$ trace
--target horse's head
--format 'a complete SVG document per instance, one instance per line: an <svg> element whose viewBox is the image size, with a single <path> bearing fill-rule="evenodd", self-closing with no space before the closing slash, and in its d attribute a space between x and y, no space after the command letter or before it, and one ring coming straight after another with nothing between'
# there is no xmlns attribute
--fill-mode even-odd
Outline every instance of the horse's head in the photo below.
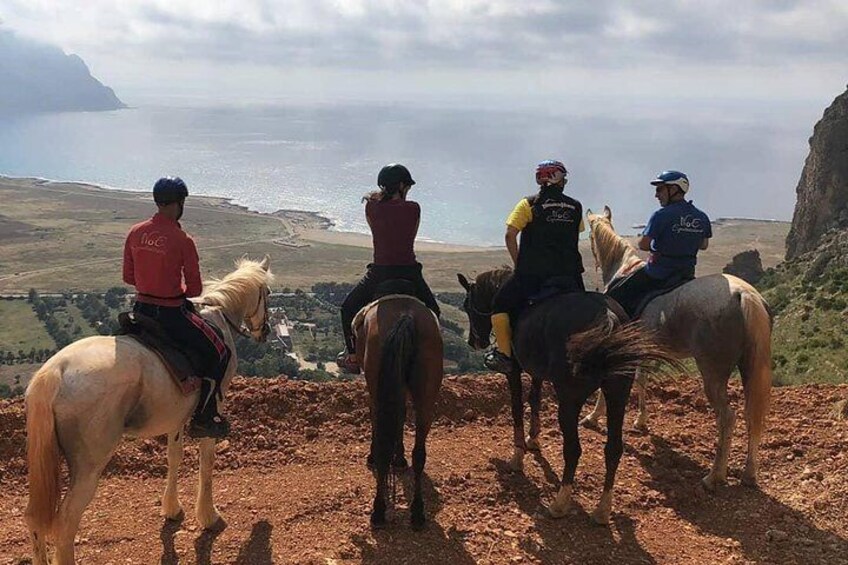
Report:
<svg viewBox="0 0 848 565"><path fill-rule="evenodd" d="M245 336L249 334L255 341L264 341L270 332L268 297L270 293L270 285L273 280L273 275L270 270L270 259L267 255L262 261L251 260L245 257L236 262L236 269L221 280L213 282L209 291L204 294L203 301L207 304L220 308L230 326L236 331Z"/></svg>
<svg viewBox="0 0 848 565"><path fill-rule="evenodd" d="M475 349L483 349L489 346L492 329L491 317L493 308L494 298L503 283L513 273L509 267L493 270L479 274L473 282L469 282L465 276L459 273L457 275L459 282L466 291L466 297L463 304L463 308L468 316L469 320L469 335L468 344Z"/></svg>
<svg viewBox="0 0 848 565"><path fill-rule="evenodd" d="M620 272L626 272L642 262L632 245L616 233L612 223L612 210L606 205L602 214L596 214L587 209L587 218L590 230L590 243L596 269L601 269L604 283L608 283Z"/></svg>
<svg viewBox="0 0 848 565"><path fill-rule="evenodd" d="M593 213L591 209L587 209L587 218L589 225L589 238L596 269L600 268L601 262L599 258L599 251L596 241L596 231L602 224L606 224L611 230L613 229L612 222L612 213L610 208L605 205L602 215Z"/></svg>
<svg viewBox="0 0 848 565"><path fill-rule="evenodd" d="M491 303L483 304L478 290L477 281L471 282L462 274L458 272L457 276L460 283L466 291L466 296L463 304L463 308L467 315L469 320L469 326L468 345L474 349L484 349L489 346L492 329L491 316Z"/></svg>

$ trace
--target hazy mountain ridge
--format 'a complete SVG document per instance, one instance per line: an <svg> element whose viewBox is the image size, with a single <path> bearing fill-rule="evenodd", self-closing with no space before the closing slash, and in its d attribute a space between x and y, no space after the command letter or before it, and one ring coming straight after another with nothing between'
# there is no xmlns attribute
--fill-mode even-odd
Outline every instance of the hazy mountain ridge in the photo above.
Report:
<svg viewBox="0 0 848 565"><path fill-rule="evenodd" d="M84 61L76 55L67 55L59 48L22 38L9 31L0 30L0 115L61 111L93 111L114 110L126 107L111 89L93 77Z"/></svg>

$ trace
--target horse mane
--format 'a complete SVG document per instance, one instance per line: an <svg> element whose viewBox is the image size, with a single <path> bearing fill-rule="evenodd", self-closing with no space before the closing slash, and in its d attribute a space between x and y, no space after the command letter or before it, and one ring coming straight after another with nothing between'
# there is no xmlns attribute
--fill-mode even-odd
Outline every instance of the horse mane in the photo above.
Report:
<svg viewBox="0 0 848 565"><path fill-rule="evenodd" d="M249 308L253 308L254 304L246 304L246 300L251 296L254 289L269 285L273 279L273 275L270 271L266 271L261 262L242 257L235 262L236 270L228 274L222 279L212 279L207 290L203 294L201 299L204 303L219 307L223 310L231 312L245 312Z"/></svg>
<svg viewBox="0 0 848 565"><path fill-rule="evenodd" d="M476 277L475 284L476 291L475 302L479 305L489 305L493 304L494 297L507 279L511 276L513 272L512 268L506 266L482 273Z"/></svg>
<svg viewBox="0 0 848 565"><path fill-rule="evenodd" d="M599 218L595 220L595 228L592 234L596 245L601 251L599 254L603 259L601 267L605 273L612 265L618 264L620 269L630 257L634 257L641 262L643 260L636 255L636 250L630 242L616 233L610 221L604 218Z"/></svg>

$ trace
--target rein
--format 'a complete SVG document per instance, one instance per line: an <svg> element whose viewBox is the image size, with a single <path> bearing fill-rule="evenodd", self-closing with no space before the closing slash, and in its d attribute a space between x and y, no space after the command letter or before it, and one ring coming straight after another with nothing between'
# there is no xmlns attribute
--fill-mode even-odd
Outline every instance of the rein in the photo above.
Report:
<svg viewBox="0 0 848 565"><path fill-rule="evenodd" d="M249 339L252 338L251 332L259 331L262 327L256 328L252 327L242 321L242 323L238 325L233 322L227 314L221 309L220 305L207 302L198 302L199 305L218 308L230 328L241 336ZM266 296L266 292L261 292L257 301L257 305L252 314L245 319L251 319L258 313L263 300ZM267 312L265 318L263 325L267 324ZM266 303L266 313L267 311L267 301Z"/></svg>

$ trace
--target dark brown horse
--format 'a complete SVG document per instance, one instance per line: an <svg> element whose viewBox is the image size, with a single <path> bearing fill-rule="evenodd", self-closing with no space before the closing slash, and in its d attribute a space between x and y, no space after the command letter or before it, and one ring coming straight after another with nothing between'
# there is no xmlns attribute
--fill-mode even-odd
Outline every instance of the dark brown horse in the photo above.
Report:
<svg viewBox="0 0 848 565"><path fill-rule="evenodd" d="M572 486L581 451L578 433L578 415L588 396L600 388L605 395L608 414L607 440L605 447L605 479L602 497L592 516L597 523L608 524L612 505L612 493L617 469L623 450L622 434L624 415L636 368L642 365L642 370L657 371L664 362L680 367L676 361L637 325L624 323L626 316L620 308L600 293L574 292L553 297L525 310L514 324L514 353L522 368L531 375L534 389L531 394L535 420L531 424L531 437L538 432L538 409L541 381L548 380L553 384L558 402L558 419L563 438L564 469L561 486L555 501L548 508L552 517L563 517L573 507ZM467 293L464 305L470 321L469 344L476 348L487 347L490 341L491 323L489 319L494 295L509 275L509 270L501 269L480 274L472 284L462 275L457 276ZM507 377L511 391L516 447L515 460L521 461L524 451L522 386L519 369Z"/></svg>
<svg viewBox="0 0 848 565"><path fill-rule="evenodd" d="M415 413L415 443L412 453L414 476L414 496L411 507L411 524L414 529L423 528L425 521L424 506L422 494L422 478L426 457L425 443L434 417L435 407L443 376L443 345L438 321L432 312L418 299L396 295L383 298L354 320L358 359L364 371L369 392L372 427L372 438L369 464L375 471L377 486L370 523L376 528L385 525L389 475L392 470L405 467L403 434L406 412L406 396L408 392L412 400Z"/></svg>

